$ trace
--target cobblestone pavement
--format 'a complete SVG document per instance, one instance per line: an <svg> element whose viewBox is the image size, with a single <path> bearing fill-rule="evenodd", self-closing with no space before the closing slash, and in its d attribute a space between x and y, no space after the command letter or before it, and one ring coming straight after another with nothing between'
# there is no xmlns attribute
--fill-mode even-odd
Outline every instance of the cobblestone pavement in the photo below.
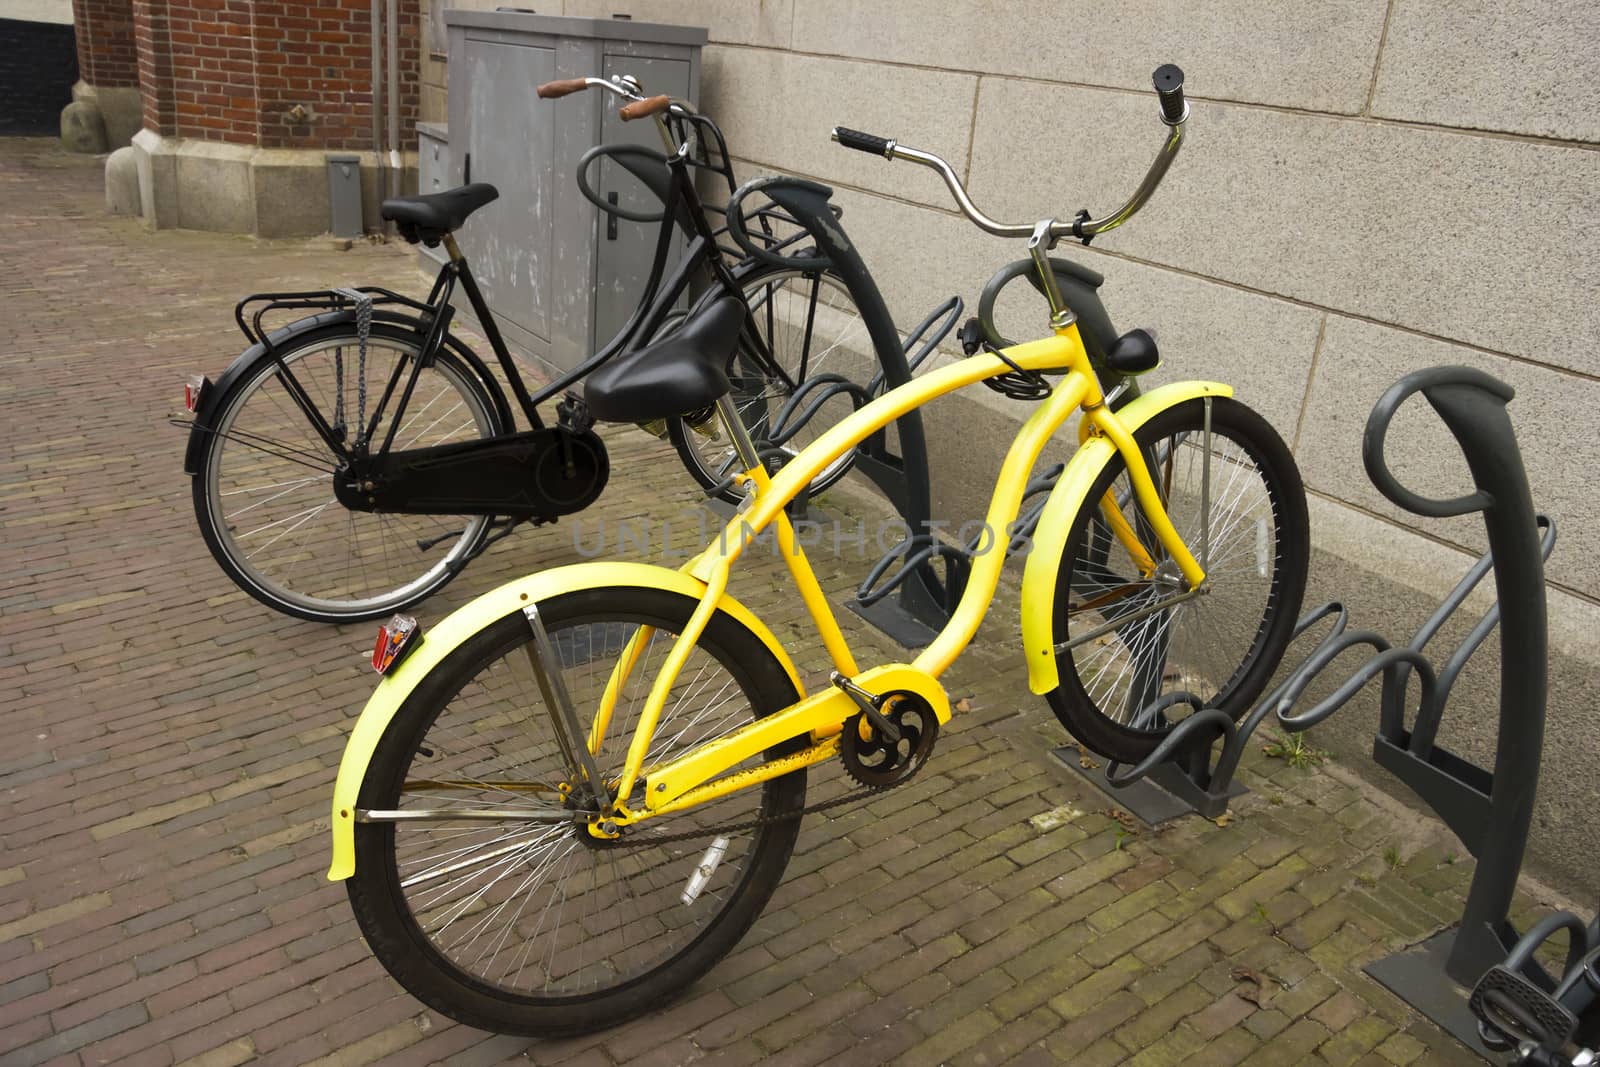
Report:
<svg viewBox="0 0 1600 1067"><path fill-rule="evenodd" d="M376 282L421 294L426 284L406 249L160 232L103 213L100 160L64 155L46 141L0 140L0 203L11 268L0 282L0 724L0 1061L5 1064L476 1063L1163 1063L1448 1063L1472 1058L1360 973L1360 964L1437 929L1457 915L1471 863L1438 827L1375 805L1333 768L1299 769L1253 752L1244 777L1253 790L1223 827L1192 817L1155 832L1132 823L1047 754L1065 735L1022 681L1010 593L949 681L974 710L954 723L922 777L868 804L807 818L799 851L769 909L731 957L662 1013L582 1040L536 1043L457 1027L406 996L368 954L339 886L326 883L328 798L347 727L371 688L369 627L328 628L280 617L233 590L209 557L195 528L173 415L184 375L222 369L242 345L230 319L233 300L256 289ZM693 514L699 499L668 448L635 430L611 433L614 480L590 520ZM570 522L503 541L421 611L428 620L517 573L578 558ZM771 619L794 611L770 561L741 576L736 592ZM860 578L867 561L851 553L818 560L836 596ZM882 638L856 624L851 632L879 656L901 658ZM1041 832L1029 817L1062 808L1062 825ZM814 676L824 665L814 648L800 662Z"/></svg>

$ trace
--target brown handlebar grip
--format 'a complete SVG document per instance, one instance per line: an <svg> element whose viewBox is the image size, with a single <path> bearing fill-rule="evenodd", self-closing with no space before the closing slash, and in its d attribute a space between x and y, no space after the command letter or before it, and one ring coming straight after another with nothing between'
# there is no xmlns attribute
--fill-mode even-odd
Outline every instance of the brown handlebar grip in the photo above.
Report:
<svg viewBox="0 0 1600 1067"><path fill-rule="evenodd" d="M560 98L585 89L589 86L584 78L576 78L550 81L539 85L536 90L538 97L546 99Z"/></svg>
<svg viewBox="0 0 1600 1067"><path fill-rule="evenodd" d="M624 121L628 121L653 115L666 111L671 106L671 97L664 95L660 95L629 103L618 110L619 117Z"/></svg>

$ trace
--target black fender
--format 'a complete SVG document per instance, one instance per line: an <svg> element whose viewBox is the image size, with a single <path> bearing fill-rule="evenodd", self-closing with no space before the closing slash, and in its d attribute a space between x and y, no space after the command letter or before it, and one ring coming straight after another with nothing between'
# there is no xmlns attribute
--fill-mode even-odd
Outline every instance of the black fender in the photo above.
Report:
<svg viewBox="0 0 1600 1067"><path fill-rule="evenodd" d="M1136 377L1118 372L1108 365L1107 358L1121 336L1112 323L1098 292L1104 281L1103 275L1074 261L1052 256L1049 260L1063 303L1074 313L1085 349L1105 392L1120 384L1128 387L1113 406L1117 408L1141 395ZM1014 261L998 270L985 285L978 302L978 320L984 328L986 339L997 347L1008 347L1016 342L998 336L992 325L995 301L1001 290L1018 277L1024 277L1041 297L1046 295L1031 258Z"/></svg>
<svg viewBox="0 0 1600 1067"><path fill-rule="evenodd" d="M260 343L253 344L242 352L205 391L195 415L186 448L183 467L186 474L196 475L217 408L238 381L254 371L261 362L275 359L275 350L291 346L298 334L333 325L353 322L356 316L353 308L323 312L296 320L267 334L267 339L273 350ZM456 335L449 333L442 344L467 365L489 397L503 433L515 428L515 420L504 392L484 361ZM382 308L373 308L373 321L406 327L418 334L419 344L426 332L426 324L420 315Z"/></svg>
<svg viewBox="0 0 1600 1067"><path fill-rule="evenodd" d="M1111 322L1097 291L1104 282L1103 275L1074 261L1056 257L1048 258L1064 303L1075 315L1086 350L1097 371L1103 366L1106 355L1120 336ZM979 299L978 312L980 323L992 328L994 303L1001 290L1017 277L1024 277L1042 298L1044 289L1031 259L1019 259L998 270L986 284ZM1008 347L1014 342L994 334L991 328L987 339L997 347Z"/></svg>

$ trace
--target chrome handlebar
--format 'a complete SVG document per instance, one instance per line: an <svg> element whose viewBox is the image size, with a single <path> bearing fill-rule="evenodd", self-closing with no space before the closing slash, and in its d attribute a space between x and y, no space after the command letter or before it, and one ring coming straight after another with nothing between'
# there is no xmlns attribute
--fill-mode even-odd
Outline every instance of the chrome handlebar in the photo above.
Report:
<svg viewBox="0 0 1600 1067"><path fill-rule="evenodd" d="M601 88L631 102L645 99L641 83L631 75L619 75L612 79L592 76L585 77L583 80L587 86Z"/></svg>
<svg viewBox="0 0 1600 1067"><path fill-rule="evenodd" d="M830 139L847 147L882 156L888 160L904 159L937 171L941 176L964 214L983 230L999 237L1045 238L1046 223L1049 245L1063 236L1086 240L1122 225L1142 208L1159 186L1182 144L1189 109L1182 92L1182 71L1170 64L1157 69L1154 79L1161 102L1161 120L1169 130L1160 150L1134 194L1119 208L1100 219L1081 217L1067 222L1052 218L1033 223L1001 223L979 210L950 164L936 154L898 144L895 140L835 126Z"/></svg>

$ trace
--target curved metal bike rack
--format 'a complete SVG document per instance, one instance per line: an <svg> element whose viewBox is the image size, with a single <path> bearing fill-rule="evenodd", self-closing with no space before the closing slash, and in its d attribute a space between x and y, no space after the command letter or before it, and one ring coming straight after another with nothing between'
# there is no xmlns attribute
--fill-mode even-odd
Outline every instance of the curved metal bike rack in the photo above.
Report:
<svg viewBox="0 0 1600 1067"><path fill-rule="evenodd" d="M1380 715L1372 757L1418 794L1478 861L1459 926L1367 968L1372 976L1475 1049L1477 1028L1458 985L1469 987L1510 952L1518 937L1508 917L1527 842L1541 758L1547 686L1547 628L1543 565L1556 540L1554 524L1533 510L1524 467L1506 408L1514 390L1480 370L1446 365L1406 375L1383 395L1368 418L1362 453L1368 476L1387 498L1410 512L1433 519L1482 512L1490 547L1407 644L1396 646L1371 630L1349 630L1347 610L1336 601L1311 610L1296 623L1296 640L1323 619L1333 619L1331 630L1297 668L1235 725L1222 710L1201 708L1189 694L1170 694L1147 715L1181 703L1196 707L1145 760L1132 767L1109 766L1104 780L1119 790L1148 777L1193 811L1214 819L1240 791L1233 778L1251 735L1270 714L1284 731L1299 732L1327 719L1373 679L1382 676ZM1468 463L1476 491L1448 501L1423 498L1399 484L1383 458L1387 430L1400 404L1417 391L1423 394L1456 439ZM1450 751L1435 740L1454 682L1467 661L1496 627L1500 630L1501 692L1497 748L1492 772ZM1498 599L1439 669L1422 650L1491 570ZM1363 645L1375 651L1328 697L1304 712L1293 710L1308 686L1345 652ZM1413 721L1406 725L1408 683L1415 673L1420 691Z"/></svg>
<svg viewBox="0 0 1600 1067"><path fill-rule="evenodd" d="M892 495L910 536L886 552L863 579L848 607L908 648L926 646L946 624L964 592L974 557L992 548L986 527L962 545L945 542L933 532L927 511L913 511L919 500L928 501L928 495L908 494L904 502ZM1119 337L1095 291L1104 278L1072 261L1051 257L1059 297L1075 315L1091 359L1115 408L1140 396L1138 378L1116 373L1104 364L1104 353ZM1033 474L1025 489L1005 552L1008 559L1027 548L1050 495L1066 464L1056 463ZM1024 277L1042 297L1046 293L1030 258L1023 258L1004 267L987 282L978 304L978 319L969 321L962 334L963 348L969 355L978 349L968 346L967 328L992 320L994 302L1001 290L1018 277ZM908 362L911 371L953 328L961 313L961 301L954 296L925 319L906 344L908 352L935 318L950 314ZM901 478L928 480L927 450L907 446L902 435ZM995 335L987 339L997 347L1007 347L1016 342ZM942 577L933 569L936 558L945 564ZM901 383L889 377L887 389Z"/></svg>

